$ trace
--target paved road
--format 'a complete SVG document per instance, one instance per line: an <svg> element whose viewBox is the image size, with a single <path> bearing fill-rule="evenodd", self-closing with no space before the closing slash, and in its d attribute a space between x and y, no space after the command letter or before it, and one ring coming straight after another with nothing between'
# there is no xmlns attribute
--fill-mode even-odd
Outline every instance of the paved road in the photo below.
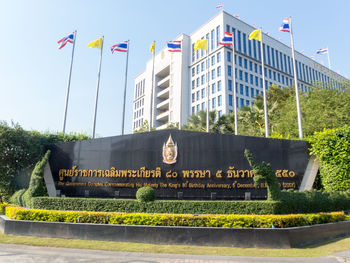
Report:
<svg viewBox="0 0 350 263"><path fill-rule="evenodd" d="M90 250L85 250L58 248L38 247L18 245L0 244L0 263L6 263L14 262L19 263L49 263L88 262L99 263L105 262L128 263L244 263L257 262L261 263L290 262L321 263L329 263L350 262L350 250L326 257L318 258L267 258L245 257L208 256L196 255L182 255L160 254L129 253L127 252L110 252Z"/></svg>

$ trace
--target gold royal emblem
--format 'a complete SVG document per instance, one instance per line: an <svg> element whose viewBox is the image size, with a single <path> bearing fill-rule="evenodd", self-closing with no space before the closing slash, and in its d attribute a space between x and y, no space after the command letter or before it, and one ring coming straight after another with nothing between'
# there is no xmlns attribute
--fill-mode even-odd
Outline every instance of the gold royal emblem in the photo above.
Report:
<svg viewBox="0 0 350 263"><path fill-rule="evenodd" d="M177 162L176 157L177 159L177 143L174 144L171 135L170 135L166 143L163 144L163 149L162 153L163 157L163 162L167 164L173 164Z"/></svg>

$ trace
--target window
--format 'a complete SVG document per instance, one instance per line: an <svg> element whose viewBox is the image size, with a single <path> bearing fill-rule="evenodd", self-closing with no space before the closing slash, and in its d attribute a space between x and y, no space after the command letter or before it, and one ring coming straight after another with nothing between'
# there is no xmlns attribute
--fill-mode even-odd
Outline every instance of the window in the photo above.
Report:
<svg viewBox="0 0 350 263"><path fill-rule="evenodd" d="M196 67L196 73L199 74L200 70L200 68L199 63Z"/></svg>
<svg viewBox="0 0 350 263"><path fill-rule="evenodd" d="M221 66L217 67L217 77L220 77L221 75Z"/></svg>
<svg viewBox="0 0 350 263"><path fill-rule="evenodd" d="M250 88L250 96L253 97L254 97L254 88Z"/></svg>
<svg viewBox="0 0 350 263"><path fill-rule="evenodd" d="M214 68L211 72L212 73L211 76L212 74L211 79L215 79L216 71Z"/></svg>
<svg viewBox="0 0 350 263"><path fill-rule="evenodd" d="M205 69L205 65L203 61L201 64L201 71L202 73Z"/></svg>
<svg viewBox="0 0 350 263"><path fill-rule="evenodd" d="M276 72L274 70L273 75L273 80L276 81Z"/></svg>
<svg viewBox="0 0 350 263"><path fill-rule="evenodd" d="M205 98L205 91L204 87L201 91L201 97L202 99Z"/></svg>
<svg viewBox="0 0 350 263"><path fill-rule="evenodd" d="M253 71L253 62L251 61L249 61L249 70L252 71Z"/></svg>
<svg viewBox="0 0 350 263"><path fill-rule="evenodd" d="M271 52L272 62L272 66L275 67L275 63L274 52L274 48L271 48Z"/></svg>
<svg viewBox="0 0 350 263"><path fill-rule="evenodd" d="M280 72L279 74L278 72L277 77L278 82L280 82Z"/></svg>
<svg viewBox="0 0 350 263"><path fill-rule="evenodd" d="M205 108L205 103L204 101L201 105L201 110L204 110Z"/></svg>
<svg viewBox="0 0 350 263"><path fill-rule="evenodd" d="M231 52L229 51L227 51L227 61L230 62L231 62Z"/></svg>
<svg viewBox="0 0 350 263"><path fill-rule="evenodd" d="M216 46L218 46L220 41L220 26L217 26L216 31Z"/></svg>
<svg viewBox="0 0 350 263"><path fill-rule="evenodd" d="M270 51L270 48L267 44L267 56L268 60L266 61L268 61L268 65L271 65Z"/></svg>
<svg viewBox="0 0 350 263"><path fill-rule="evenodd" d="M259 77L255 76L255 85L258 86L259 85L258 82L258 78Z"/></svg>
<svg viewBox="0 0 350 263"><path fill-rule="evenodd" d="M241 83L240 85L240 94L243 95L244 93L244 87Z"/></svg>
<svg viewBox="0 0 350 263"><path fill-rule="evenodd" d="M251 73L250 75L250 84L254 85L252 84L254 84L253 78L253 75Z"/></svg>
<svg viewBox="0 0 350 263"><path fill-rule="evenodd" d="M192 93L192 102L195 102L195 93Z"/></svg>
<svg viewBox="0 0 350 263"><path fill-rule="evenodd" d="M248 83L248 73L246 71L244 74L245 78L245 82Z"/></svg>
<svg viewBox="0 0 350 263"><path fill-rule="evenodd" d="M245 96L249 96L249 88L247 85L245 88Z"/></svg>
<svg viewBox="0 0 350 263"><path fill-rule="evenodd" d="M196 80L196 86L199 87L200 83L200 81L199 76Z"/></svg>
<svg viewBox="0 0 350 263"><path fill-rule="evenodd" d="M243 51L246 55L247 54L246 43L246 34L244 33L242 34L243 46Z"/></svg>
<svg viewBox="0 0 350 263"><path fill-rule="evenodd" d="M222 97L220 94L218 97L218 106L222 106Z"/></svg>
<svg viewBox="0 0 350 263"><path fill-rule="evenodd" d="M212 93L213 95L216 91L216 83L213 83L212 86Z"/></svg>
<svg viewBox="0 0 350 263"><path fill-rule="evenodd" d="M254 70L256 74L258 72L257 68L257 64L255 62L254 65Z"/></svg>
<svg viewBox="0 0 350 263"><path fill-rule="evenodd" d="M272 72L269 68L269 78L272 79Z"/></svg>
<svg viewBox="0 0 350 263"><path fill-rule="evenodd" d="M217 62L219 63L221 60L221 53L219 53L221 52L217 53Z"/></svg>
<svg viewBox="0 0 350 263"><path fill-rule="evenodd" d="M202 75L201 78L201 84L202 86L205 82L205 75Z"/></svg>
<svg viewBox="0 0 350 263"><path fill-rule="evenodd" d="M241 70L239 70L239 79L242 80L243 80L243 71Z"/></svg>
<svg viewBox="0 0 350 263"><path fill-rule="evenodd" d="M200 109L200 105L198 105L200 104L196 105L196 111L198 112Z"/></svg>
<svg viewBox="0 0 350 263"><path fill-rule="evenodd" d="M249 106L249 100L246 100L246 106Z"/></svg>
<svg viewBox="0 0 350 263"><path fill-rule="evenodd" d="M221 91L222 88L221 81L218 81L217 84L218 91Z"/></svg>
<svg viewBox="0 0 350 263"><path fill-rule="evenodd" d="M222 115L222 111L220 109L218 112L218 117L221 117Z"/></svg>
<svg viewBox="0 0 350 263"><path fill-rule="evenodd" d="M244 68L247 69L247 63L248 63L246 58L245 60L244 58Z"/></svg>
<svg viewBox="0 0 350 263"><path fill-rule="evenodd" d="M216 107L216 98L213 98L212 101L212 109L215 109Z"/></svg>
<svg viewBox="0 0 350 263"><path fill-rule="evenodd" d="M196 88L195 87L195 80L193 80L192 83L192 89Z"/></svg>
<svg viewBox="0 0 350 263"><path fill-rule="evenodd" d="M240 101L240 106L243 107L244 105L244 99L241 98Z"/></svg>
<svg viewBox="0 0 350 263"><path fill-rule="evenodd" d="M237 31L237 35L238 45L238 51L242 52L241 51L241 33L238 29Z"/></svg>
<svg viewBox="0 0 350 263"><path fill-rule="evenodd" d="M198 101L200 98L200 92L198 90L196 93L196 100Z"/></svg>
<svg viewBox="0 0 350 263"><path fill-rule="evenodd" d="M256 41L257 40L253 39L253 49L254 53L253 51L254 57L256 60L257 58L256 45Z"/></svg>
<svg viewBox="0 0 350 263"><path fill-rule="evenodd" d="M229 106L233 106L233 96L231 95L229 95Z"/></svg>
<svg viewBox="0 0 350 263"><path fill-rule="evenodd" d="M195 76L195 68L193 66L192 71L192 77Z"/></svg>
<svg viewBox="0 0 350 263"><path fill-rule="evenodd" d="M242 66L242 57L239 56L238 58L238 62L239 66Z"/></svg>
<svg viewBox="0 0 350 263"><path fill-rule="evenodd" d="M228 90L231 91L232 91L232 80L229 79L228 82Z"/></svg>
<svg viewBox="0 0 350 263"><path fill-rule="evenodd" d="M193 105L192 110L192 116L195 112L195 107Z"/></svg>
<svg viewBox="0 0 350 263"><path fill-rule="evenodd" d="M228 67L228 76L232 76L232 68L229 64Z"/></svg>
<svg viewBox="0 0 350 263"><path fill-rule="evenodd" d="M230 33L230 26L228 25L226 25L226 32L229 33Z"/></svg>
<svg viewBox="0 0 350 263"><path fill-rule="evenodd" d="M251 45L251 41L248 40L248 54L251 58L252 54Z"/></svg>
<svg viewBox="0 0 350 263"><path fill-rule="evenodd" d="M213 66L215 63L215 55L211 57L211 65Z"/></svg>

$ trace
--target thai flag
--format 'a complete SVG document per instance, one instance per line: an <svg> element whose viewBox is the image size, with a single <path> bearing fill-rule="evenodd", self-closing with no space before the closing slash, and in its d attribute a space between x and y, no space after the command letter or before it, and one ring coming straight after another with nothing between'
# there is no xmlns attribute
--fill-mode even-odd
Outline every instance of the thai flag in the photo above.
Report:
<svg viewBox="0 0 350 263"><path fill-rule="evenodd" d="M278 31L281 32L281 31L284 32L290 32L290 18L288 17L284 19L283 22Z"/></svg>
<svg viewBox="0 0 350 263"><path fill-rule="evenodd" d="M57 42L59 44L59 48L57 49L60 49L64 47L67 43L72 43L73 45L75 37L74 34L75 36L74 32L65 37L61 39Z"/></svg>
<svg viewBox="0 0 350 263"><path fill-rule="evenodd" d="M220 10L223 9L223 4L219 4L215 7Z"/></svg>
<svg viewBox="0 0 350 263"><path fill-rule="evenodd" d="M316 53L320 55L327 54L328 54L328 47L324 47L326 48L318 49Z"/></svg>
<svg viewBox="0 0 350 263"><path fill-rule="evenodd" d="M233 38L232 34L225 32L224 37L221 42L218 43L221 45L232 45Z"/></svg>
<svg viewBox="0 0 350 263"><path fill-rule="evenodd" d="M167 45L169 53L170 52L181 52L181 41L167 41Z"/></svg>
<svg viewBox="0 0 350 263"><path fill-rule="evenodd" d="M128 41L125 41L123 42L112 46L111 49L112 55L115 51L122 52L127 52L128 50Z"/></svg>

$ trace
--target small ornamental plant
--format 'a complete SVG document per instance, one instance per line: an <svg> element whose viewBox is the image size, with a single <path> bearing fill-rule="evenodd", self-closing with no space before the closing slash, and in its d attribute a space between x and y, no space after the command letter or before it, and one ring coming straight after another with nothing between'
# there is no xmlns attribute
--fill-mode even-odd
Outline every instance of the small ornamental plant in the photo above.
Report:
<svg viewBox="0 0 350 263"><path fill-rule="evenodd" d="M146 186L148 187L143 187L138 189L136 195L136 199L141 202L150 202L155 200L155 190L151 187Z"/></svg>

